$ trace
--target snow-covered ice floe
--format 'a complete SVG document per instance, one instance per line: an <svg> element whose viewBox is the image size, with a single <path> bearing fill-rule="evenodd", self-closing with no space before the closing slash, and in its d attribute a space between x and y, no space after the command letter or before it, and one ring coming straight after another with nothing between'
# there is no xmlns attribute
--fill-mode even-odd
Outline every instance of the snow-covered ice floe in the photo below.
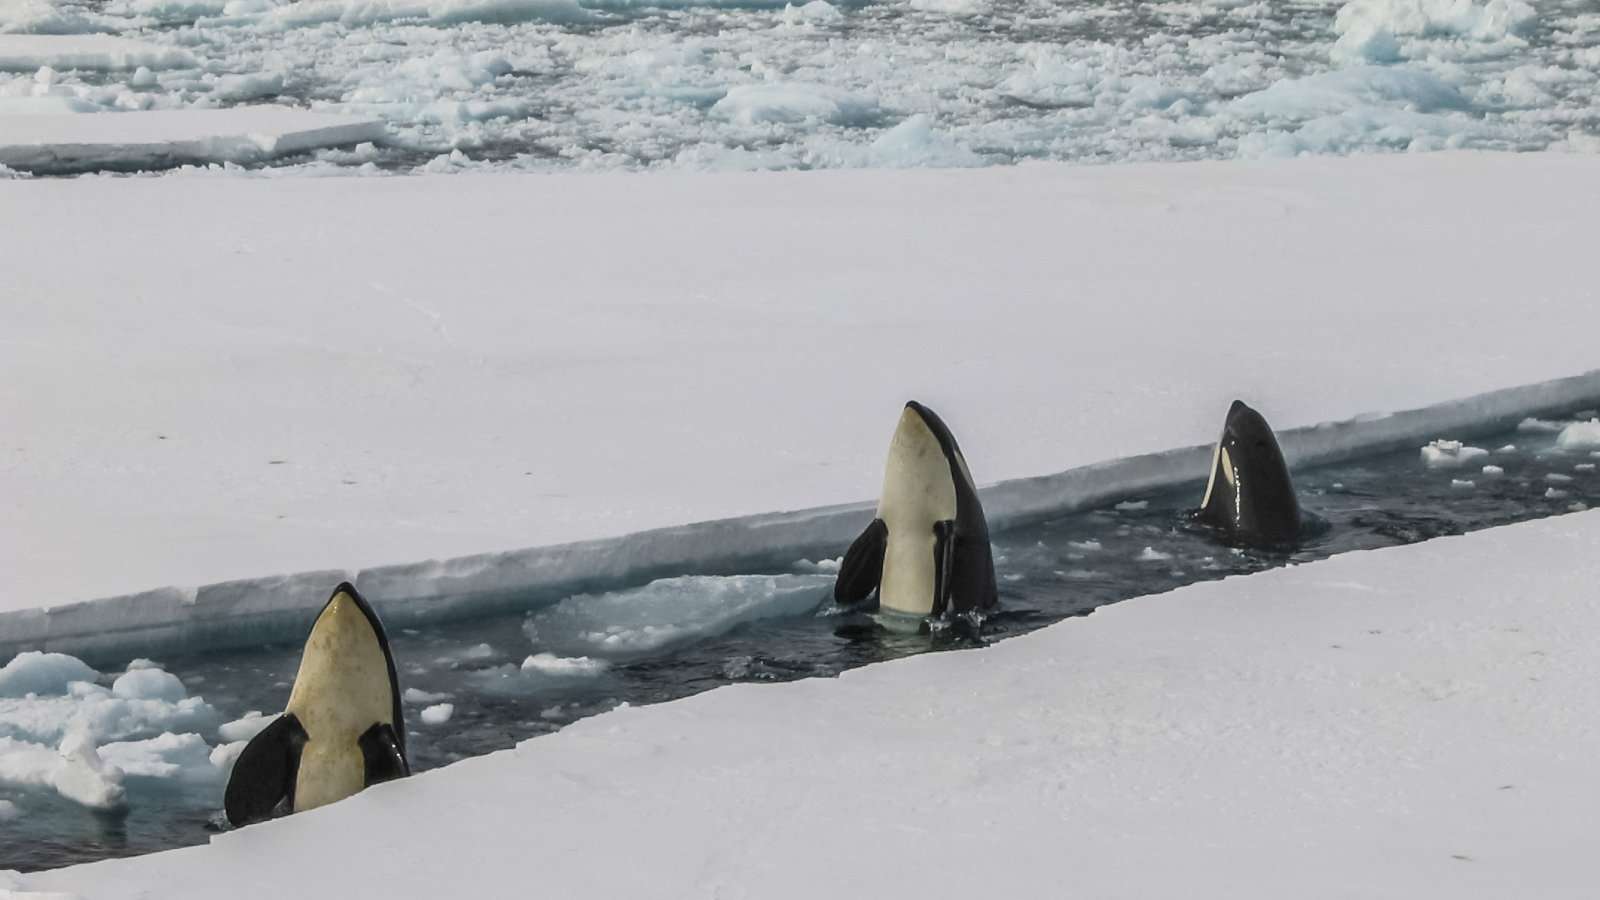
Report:
<svg viewBox="0 0 1600 900"><path fill-rule="evenodd" d="M925 655L849 671L838 678L724 688L678 702L606 713L508 750L374 788L337 805L216 837L209 846L16 877L25 889L71 891L97 900L271 898L283 890L273 879L244 877L270 858L274 869L320 873L296 889L308 899L376 894L391 898L502 895L537 873L541 890L560 897L1034 896L1059 883L1086 897L1342 897L1477 898L1581 896L1587 875L1572 853L1589 845L1600 748L1600 669L1590 639L1600 624L1600 513L1584 513L1296 566L1133 600L976 652ZM927 857L930 842L954 841L967 865L885 865ZM385 848L381 863L351 864L351 840Z"/></svg>
<svg viewBox="0 0 1600 900"><path fill-rule="evenodd" d="M81 170L88 168L158 168L191 163L252 162L324 147L354 145L383 138L384 126L380 121L274 106L88 114L82 113L24 114L0 116L0 166L27 171Z"/></svg>
<svg viewBox="0 0 1600 900"><path fill-rule="evenodd" d="M908 397L929 401L956 427L998 528L1202 479L1219 413L1238 395L1269 411L1295 464L1508 429L1527 416L1595 405L1592 288L1569 265L1591 251L1600 166L1585 157L1460 155L893 173L805 173L600 179L581 176L299 180L215 178L17 181L0 184L0 228L9 242L0 305L10 344L0 358L0 383L59 387L0 395L16 435L0 470L0 492L17 512L0 523L0 653L53 648L102 664L186 647L299 640L333 584L350 576L393 626L539 605L673 576L786 570L794 559L836 557L863 525L894 415ZM1468 310L1509 308L1526 295L1543 300L1487 330ZM1481 228L1487 209L1504 227Z"/></svg>

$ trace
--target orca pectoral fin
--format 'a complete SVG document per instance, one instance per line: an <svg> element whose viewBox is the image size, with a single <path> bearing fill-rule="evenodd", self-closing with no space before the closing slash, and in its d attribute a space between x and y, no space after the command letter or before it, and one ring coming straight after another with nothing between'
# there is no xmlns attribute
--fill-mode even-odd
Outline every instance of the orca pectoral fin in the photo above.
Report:
<svg viewBox="0 0 1600 900"><path fill-rule="evenodd" d="M883 520L875 518L852 544L845 555L836 581L834 594L836 602L843 604L854 604L864 600L878 588L881 580L887 537L887 527Z"/></svg>
<svg viewBox="0 0 1600 900"><path fill-rule="evenodd" d="M953 574L957 540L956 524L952 519L936 522L933 529L935 541L934 546L935 575L934 596L931 613L935 616L941 616L951 608L951 595L953 591Z"/></svg>
<svg viewBox="0 0 1600 900"><path fill-rule="evenodd" d="M409 776L410 772L408 763L393 726L387 723L377 723L360 736L358 743L363 755L365 768L365 786L369 787L375 784Z"/></svg>
<svg viewBox="0 0 1600 900"><path fill-rule="evenodd" d="M309 735L294 715L285 713L250 740L233 767L225 792L225 810L228 821L236 827L270 818L281 802L288 800L291 806L301 751Z"/></svg>

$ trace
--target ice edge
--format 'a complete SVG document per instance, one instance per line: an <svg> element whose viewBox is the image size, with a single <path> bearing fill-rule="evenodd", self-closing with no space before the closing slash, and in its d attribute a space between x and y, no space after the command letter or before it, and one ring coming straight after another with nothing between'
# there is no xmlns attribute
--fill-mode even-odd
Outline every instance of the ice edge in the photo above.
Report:
<svg viewBox="0 0 1600 900"><path fill-rule="evenodd" d="M170 587L58 606L0 613L0 660L26 649L60 650L97 664L203 646L211 650L299 639L324 601L330 586L348 577L372 601L392 628L540 607L576 592L616 589L671 575L726 574L784 567L801 557L840 553L870 516L870 501L702 522L595 540L348 571L318 571L223 582L190 589ZM1444 433L1461 439L1508 429L1521 419L1600 402L1600 369L1582 375L1495 391L1411 410L1292 429L1278 435L1291 466L1315 465L1422 444ZM1209 444L1121 458L1048 475L1001 482L980 490L992 527L1003 530L1135 495L1202 481Z"/></svg>

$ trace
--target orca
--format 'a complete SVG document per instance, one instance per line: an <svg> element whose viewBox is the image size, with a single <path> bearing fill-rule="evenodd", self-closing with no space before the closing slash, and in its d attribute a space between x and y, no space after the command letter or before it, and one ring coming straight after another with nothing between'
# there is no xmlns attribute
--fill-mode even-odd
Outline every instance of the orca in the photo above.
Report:
<svg viewBox="0 0 1600 900"><path fill-rule="evenodd" d="M905 405L890 445L880 500L873 520L847 550L834 588L837 603L858 604L877 592L879 610L911 616L953 616L985 611L997 604L997 587L988 527L967 462L948 427L932 410L913 401Z"/></svg>
<svg viewBox="0 0 1600 900"><path fill-rule="evenodd" d="M338 585L311 627L287 705L282 715L250 741L239 756L225 790L225 811L229 822L236 827L280 815L307 810L341 800L369 786L410 774L400 693L386 634L374 610L348 582Z"/></svg>
<svg viewBox="0 0 1600 900"><path fill-rule="evenodd" d="M1201 505L1194 515L1196 520L1221 532L1226 538L1235 543L1264 548L1290 547L1298 543L1306 524L1282 452L1271 428L1261 414L1241 401L1235 400L1228 413L1220 440L1214 450L1209 478Z"/></svg>

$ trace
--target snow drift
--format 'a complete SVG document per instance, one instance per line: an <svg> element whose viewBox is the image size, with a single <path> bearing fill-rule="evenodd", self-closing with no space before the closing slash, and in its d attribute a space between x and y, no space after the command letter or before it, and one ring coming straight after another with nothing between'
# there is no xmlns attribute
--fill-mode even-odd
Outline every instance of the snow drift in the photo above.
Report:
<svg viewBox="0 0 1600 900"><path fill-rule="evenodd" d="M208 846L19 877L26 890L67 890L100 900L280 897L281 879L240 877L271 857L277 866L321 873L300 891L309 900L377 893L400 900L513 893L536 871L542 890L559 897L652 897L1037 896L1064 881L1088 897L1494 898L1583 896L1600 746L1600 674L1591 640L1600 625L1600 511L1295 566L1128 601L979 651L929 654L848 671L836 679L728 687L676 702L603 714L503 751L372 789L337 805L219 836ZM941 840L982 865L885 865L924 857ZM352 834L384 848L384 865L349 865Z"/></svg>
<svg viewBox="0 0 1600 900"><path fill-rule="evenodd" d="M1458 155L1237 164L641 178L105 179L0 183L8 265L0 268L0 311L9 327L0 384L54 387L0 393L0 414L21 435L0 467L0 492L18 511L0 527L0 651L62 649L97 665L189 646L299 639L334 583L351 576L394 626L544 604L674 576L784 571L796 558L838 555L864 522L879 484L888 426L906 398L924 399L953 424L1000 528L1199 478L1229 400L1246 397L1283 430L1286 453L1299 465L1375 449L1418 448L1441 436L1463 440L1541 412L1597 406L1590 290L1569 265L1589 252L1600 166L1580 157Z"/></svg>

